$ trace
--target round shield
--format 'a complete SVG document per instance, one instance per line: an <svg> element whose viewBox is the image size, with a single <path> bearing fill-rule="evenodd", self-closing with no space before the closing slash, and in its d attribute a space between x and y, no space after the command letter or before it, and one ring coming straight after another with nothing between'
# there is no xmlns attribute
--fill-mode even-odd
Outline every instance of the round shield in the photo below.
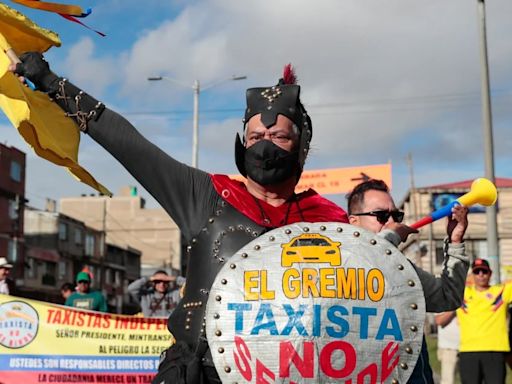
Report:
<svg viewBox="0 0 512 384"><path fill-rule="evenodd" d="M246 245L234 255L218 274L211 289L206 314L206 331L214 363L223 383L245 383L268 382L293 383L330 383L334 382L371 383L405 383L412 372L420 352L425 311L424 297L420 281L412 265L399 250L387 241L373 233L347 224L333 223L297 223L270 231Z"/></svg>

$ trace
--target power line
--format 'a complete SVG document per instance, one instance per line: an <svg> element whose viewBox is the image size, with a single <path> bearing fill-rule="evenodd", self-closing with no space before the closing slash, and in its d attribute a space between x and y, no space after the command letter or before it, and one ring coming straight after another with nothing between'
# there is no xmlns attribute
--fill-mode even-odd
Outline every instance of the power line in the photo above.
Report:
<svg viewBox="0 0 512 384"><path fill-rule="evenodd" d="M461 92L459 93L433 94L428 95L397 97L364 100L344 101L339 101L305 105L309 109L339 109L343 107L344 111L338 113L347 113L345 109L361 108L371 109L368 111L350 111L349 113L359 113L363 112L367 113L396 112L406 111L429 108L442 109L476 105L480 103L480 94L477 92ZM124 115L129 115L133 116L142 115L189 115L193 112L190 110L160 110L156 111L139 111L123 112ZM200 114L233 113L242 113L245 108L219 108L215 109L202 109ZM512 95L512 92L503 90L503 91L494 92L503 95ZM191 119L187 116L182 118L175 118L172 120L180 120ZM317 111L315 114L326 114Z"/></svg>

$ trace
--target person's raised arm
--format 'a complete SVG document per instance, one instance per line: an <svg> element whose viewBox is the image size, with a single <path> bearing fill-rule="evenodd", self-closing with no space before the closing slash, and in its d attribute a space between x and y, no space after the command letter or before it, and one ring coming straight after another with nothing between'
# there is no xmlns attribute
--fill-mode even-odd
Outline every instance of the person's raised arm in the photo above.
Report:
<svg viewBox="0 0 512 384"><path fill-rule="evenodd" d="M100 102L65 79L53 73L41 54L36 52L29 52L20 56L21 62L10 69L20 76L29 78L36 86L39 91L46 92L77 124L82 131L87 133L121 163L159 203L171 216L187 238L196 233L204 221L203 216L207 218L213 208L210 207L214 194L209 174L188 166L174 159L145 138L122 116L107 108ZM200 192L200 196L195 195Z"/></svg>
<svg viewBox="0 0 512 384"><path fill-rule="evenodd" d="M127 290L128 292L136 302L140 304L140 300L142 295L143 295L145 290L144 288L147 284L149 280L147 277L141 277L128 285Z"/></svg>

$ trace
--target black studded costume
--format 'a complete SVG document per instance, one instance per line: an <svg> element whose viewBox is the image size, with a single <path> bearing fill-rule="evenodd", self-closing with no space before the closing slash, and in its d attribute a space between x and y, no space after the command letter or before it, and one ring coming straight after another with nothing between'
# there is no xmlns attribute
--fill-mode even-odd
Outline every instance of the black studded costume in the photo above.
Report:
<svg viewBox="0 0 512 384"><path fill-rule="evenodd" d="M204 314L210 288L219 270L234 253L247 243L267 230L295 222L348 222L347 215L341 208L310 190L293 196L279 207L272 206L250 194L243 183L232 180L224 175L212 175L178 162L147 140L126 120L74 86L53 74L39 54L29 53L21 57L23 64L15 70L34 81L39 88L46 92L97 142L118 160L163 207L176 223L188 245L188 264L184 297L169 318L168 327L177 342L162 355L159 371L153 383L216 383L220 382L209 353L204 327ZM292 176L300 177L312 134L311 121L299 99L300 86L281 84L273 87L248 89L246 120L259 113L267 129L274 125L279 114L284 115L294 122L299 133L299 148L294 152L287 152L266 139L246 149L238 139L236 147L236 162L240 172L263 185L276 183Z"/></svg>

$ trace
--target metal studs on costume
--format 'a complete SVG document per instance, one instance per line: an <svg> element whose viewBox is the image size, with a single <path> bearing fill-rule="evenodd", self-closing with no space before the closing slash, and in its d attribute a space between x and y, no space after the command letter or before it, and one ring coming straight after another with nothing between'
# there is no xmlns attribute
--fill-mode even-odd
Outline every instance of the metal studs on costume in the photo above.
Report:
<svg viewBox="0 0 512 384"><path fill-rule="evenodd" d="M268 103L273 103L275 99L277 99L282 93L281 89L277 86L275 86L266 89L260 93L261 96L266 99Z"/></svg>

